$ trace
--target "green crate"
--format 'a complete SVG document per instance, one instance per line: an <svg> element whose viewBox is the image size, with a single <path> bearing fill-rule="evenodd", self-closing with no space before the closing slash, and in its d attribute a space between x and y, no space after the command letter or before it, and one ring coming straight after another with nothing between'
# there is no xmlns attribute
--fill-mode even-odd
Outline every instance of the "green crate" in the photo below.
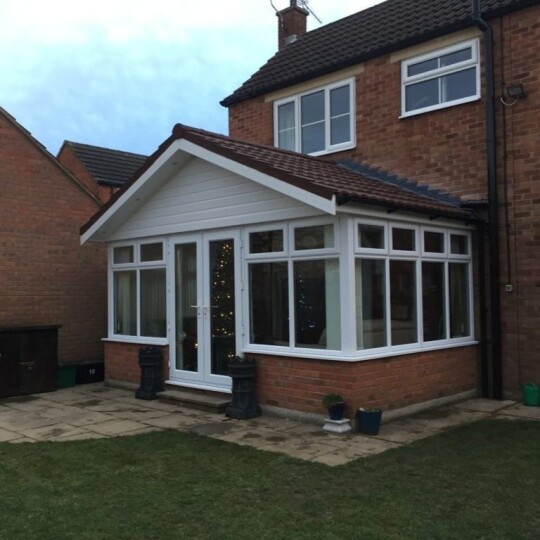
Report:
<svg viewBox="0 0 540 540"><path fill-rule="evenodd" d="M527 406L540 406L540 388L533 383L529 383L523 387L523 404Z"/></svg>
<svg viewBox="0 0 540 540"><path fill-rule="evenodd" d="M75 385L77 366L75 365L58 365L57 382L58 388L66 388L71 387Z"/></svg>

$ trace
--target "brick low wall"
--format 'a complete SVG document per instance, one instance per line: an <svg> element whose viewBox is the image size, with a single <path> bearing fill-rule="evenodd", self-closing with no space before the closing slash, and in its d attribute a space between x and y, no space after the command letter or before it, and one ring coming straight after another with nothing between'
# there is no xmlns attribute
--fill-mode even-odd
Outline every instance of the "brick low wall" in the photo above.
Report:
<svg viewBox="0 0 540 540"><path fill-rule="evenodd" d="M361 362L342 362L261 355L248 355L257 358L258 369L257 390L260 403L304 412L325 413L320 401L325 394L335 392L342 394L348 403L347 415L351 415L355 409L361 406L377 406L389 410L460 393L477 388L478 346L463 347ZM143 345L112 342L105 342L105 380L140 384L140 370L138 364L138 351ZM162 347L163 355L162 380L168 379L168 347Z"/></svg>
<svg viewBox="0 0 540 540"><path fill-rule="evenodd" d="M335 392L342 394L347 402L349 416L359 406L377 406L389 410L459 393L477 388L477 374L478 346L470 346L361 362L335 362L254 354L258 364L258 395L260 403L307 412L324 413L321 400L325 394Z"/></svg>
<svg viewBox="0 0 540 540"><path fill-rule="evenodd" d="M114 342L105 342L105 381L118 381L136 384L140 384L140 370L138 362L138 357L139 349L147 346L138 344ZM163 355L162 372L163 381L168 379L168 346L160 347Z"/></svg>

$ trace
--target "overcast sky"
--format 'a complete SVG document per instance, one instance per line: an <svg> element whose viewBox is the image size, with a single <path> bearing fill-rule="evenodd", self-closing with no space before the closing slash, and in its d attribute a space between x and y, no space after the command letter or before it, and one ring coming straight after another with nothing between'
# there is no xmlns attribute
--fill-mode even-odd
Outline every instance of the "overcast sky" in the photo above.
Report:
<svg viewBox="0 0 540 540"><path fill-rule="evenodd" d="M275 53L277 45L277 18L269 0L94 0L87 2L60 0L0 0L0 104L55 155L64 140L68 140L146 154L152 153L170 133L174 124L178 122L227 134L227 110L219 105L219 101L231 93ZM311 0L308 5L325 24L381 2L377 0ZM278 10L289 6L289 0L273 0ZM308 20L308 30L317 28L320 24L311 15Z"/></svg>

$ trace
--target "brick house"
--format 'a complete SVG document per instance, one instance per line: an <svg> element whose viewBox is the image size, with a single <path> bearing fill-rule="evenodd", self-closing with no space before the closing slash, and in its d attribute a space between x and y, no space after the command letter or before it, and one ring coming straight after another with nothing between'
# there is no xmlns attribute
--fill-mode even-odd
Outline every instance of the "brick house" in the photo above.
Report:
<svg viewBox="0 0 540 540"><path fill-rule="evenodd" d="M237 353L257 358L259 398L265 406L321 413L320 399L327 392L340 391L351 408L374 404L388 409L435 404L441 399L457 399L480 391L491 398L518 392L521 384L540 377L538 357L538 260L530 251L538 242L537 204L539 99L539 2L535 0L489 0L481 4L467 0L391 0L306 34L306 12L294 2L278 14L279 52L221 104L229 108L230 138L178 125L136 177L82 229L82 240L109 243L109 331L106 349L108 381L137 383L136 350L143 344L159 345L165 353L164 379L172 386L219 392L230 391L226 360Z"/></svg>
<svg viewBox="0 0 540 540"><path fill-rule="evenodd" d="M80 246L79 227L102 206L100 200L69 172L12 117L0 107L0 296L0 346L3 359L0 372L0 396L16 393L16 389L7 386L10 380L15 386L20 383L19 375L7 363L14 346L39 351L42 338L48 340L42 333L52 329L58 332L51 342L57 341L59 363L78 363L103 359L103 346L101 340L106 324L106 254L103 246ZM32 381L28 379L29 389L35 388ZM28 364L36 373L39 367ZM39 343L33 343L34 337Z"/></svg>
<svg viewBox="0 0 540 540"><path fill-rule="evenodd" d="M68 141L64 142L57 155L57 159L89 189L104 202L108 201L116 191L122 187L125 182L131 178L146 160L147 156L139 154Z"/></svg>

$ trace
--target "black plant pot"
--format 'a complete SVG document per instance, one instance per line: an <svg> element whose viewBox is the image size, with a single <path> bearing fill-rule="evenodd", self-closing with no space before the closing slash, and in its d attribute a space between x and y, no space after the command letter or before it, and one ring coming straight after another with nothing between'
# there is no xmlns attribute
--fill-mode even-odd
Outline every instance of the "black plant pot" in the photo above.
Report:
<svg viewBox="0 0 540 540"><path fill-rule="evenodd" d="M332 420L342 420L345 407L345 404L346 403L342 402L328 407L328 411L329 417Z"/></svg>
<svg viewBox="0 0 540 540"><path fill-rule="evenodd" d="M225 412L225 416L236 419L247 419L257 417L261 415L261 411L256 399L256 390L255 384L256 368L256 362L252 359L236 359L229 363L228 369L232 380L232 398L230 403Z"/></svg>
<svg viewBox="0 0 540 540"><path fill-rule="evenodd" d="M162 356L160 347L148 347L139 349L139 364L141 371L141 381L140 386L135 393L135 397L139 399L152 400L157 398L157 393L163 390L161 374Z"/></svg>

